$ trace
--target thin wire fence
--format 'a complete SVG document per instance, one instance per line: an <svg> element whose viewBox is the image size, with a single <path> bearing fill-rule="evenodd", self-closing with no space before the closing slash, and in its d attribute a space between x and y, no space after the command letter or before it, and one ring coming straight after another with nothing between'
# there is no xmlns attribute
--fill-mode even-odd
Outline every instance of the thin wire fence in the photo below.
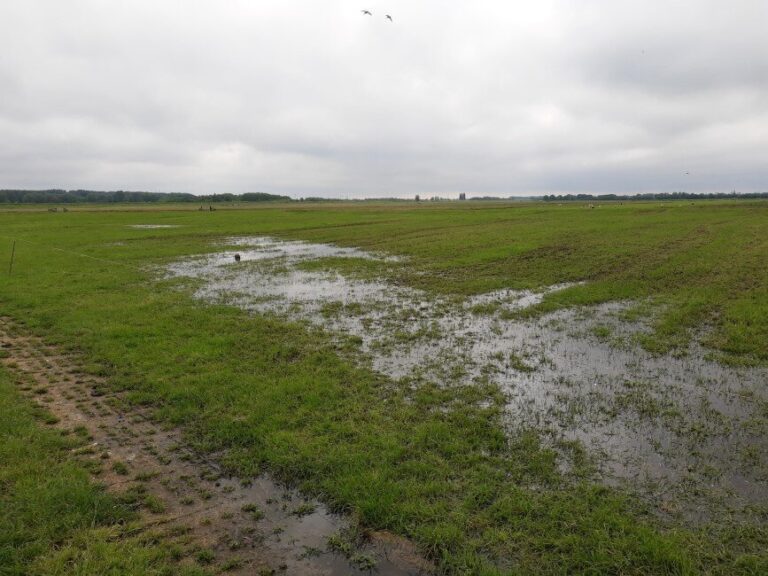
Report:
<svg viewBox="0 0 768 576"><path fill-rule="evenodd" d="M122 266L141 272L146 272L146 268L144 268L127 263L123 261L99 257L72 250L65 249L36 242L31 241L24 238L0 235L1 238L14 242L12 252L11 263L9 267L9 274L10 276L16 251L15 245L17 241L37 248L56 251L62 253L81 257L104 263Z"/></svg>

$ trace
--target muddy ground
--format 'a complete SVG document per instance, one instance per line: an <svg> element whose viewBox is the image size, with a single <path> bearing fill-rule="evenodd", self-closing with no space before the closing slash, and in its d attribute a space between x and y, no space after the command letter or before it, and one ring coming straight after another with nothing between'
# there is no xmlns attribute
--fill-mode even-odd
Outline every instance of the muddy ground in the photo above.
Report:
<svg viewBox="0 0 768 576"><path fill-rule="evenodd" d="M144 411L126 407L119 394L112 392L106 380L84 373L77 360L28 333L23 326L6 317L0 319L0 345L4 351L1 361L14 375L22 392L54 415L47 422L65 432L84 436L87 444L73 455L85 462L105 488L132 501L140 515L135 527L136 531L154 531L178 544L187 561L203 563L215 572L231 574L255 574L350 575L375 573L390 576L431 574L431 565L420 557L412 544L389 533L365 532L348 519L328 512L319 502L310 500L264 476L251 479L225 478L216 463L186 448L180 431L158 427Z"/></svg>

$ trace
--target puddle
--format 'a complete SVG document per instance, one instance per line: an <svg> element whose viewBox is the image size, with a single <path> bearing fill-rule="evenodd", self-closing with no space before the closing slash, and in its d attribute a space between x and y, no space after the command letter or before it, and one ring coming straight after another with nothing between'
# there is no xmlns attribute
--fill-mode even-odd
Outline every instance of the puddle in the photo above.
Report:
<svg viewBox="0 0 768 576"><path fill-rule="evenodd" d="M172 542L175 537L183 537L178 547L189 548L190 543L213 552L215 573L240 574L300 574L310 576L356 575L417 576L432 573L433 567L421 557L412 543L388 533L357 534L354 525L348 518L329 512L321 503L307 499L264 476L245 483L225 475L217 464L188 449L179 430L157 427L150 414L134 409L124 411L120 395L111 391L102 378L81 373L70 358L25 332L9 319L0 316L0 345L6 352L0 362L16 375L31 400L39 403L58 418L57 426L62 430L87 429L90 444L75 451L79 457L89 459L99 469L98 480L112 492L130 495L142 512L139 522L142 530L160 530L164 541Z"/></svg>
<svg viewBox="0 0 768 576"><path fill-rule="evenodd" d="M471 297L460 303L381 280L370 281L351 279L334 272L303 270L299 263L326 257L396 260L356 249L260 237L229 239L226 244L230 249L215 254L185 259L168 267L166 276L198 279L195 297L211 302L232 304L252 312L306 321L335 334L356 337L363 355L375 370L395 378L426 379L445 385L476 382L487 379L498 384L508 397L508 424L511 434L523 427L541 429L554 447L578 439L598 461L603 482L628 486L651 498L663 511L693 519L726 508L735 510L768 499L768 400L765 389L768 369L732 369L706 359L705 351L693 344L684 357L650 356L632 342L632 336L649 330L645 325L619 319L629 303L611 303L595 307L561 310L535 319L520 319L513 313L540 302L545 295L571 285L557 285L538 292L503 290Z"/></svg>

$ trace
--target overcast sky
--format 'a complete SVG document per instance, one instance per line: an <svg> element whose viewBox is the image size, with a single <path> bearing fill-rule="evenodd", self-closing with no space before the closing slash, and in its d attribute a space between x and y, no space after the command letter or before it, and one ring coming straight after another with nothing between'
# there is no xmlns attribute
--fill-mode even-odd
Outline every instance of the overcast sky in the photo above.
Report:
<svg viewBox="0 0 768 576"><path fill-rule="evenodd" d="M0 188L75 188L238 193L250 191L344 197L430 195L520 195L565 192L768 191L768 0L472 0L225 0L0 0Z"/></svg>

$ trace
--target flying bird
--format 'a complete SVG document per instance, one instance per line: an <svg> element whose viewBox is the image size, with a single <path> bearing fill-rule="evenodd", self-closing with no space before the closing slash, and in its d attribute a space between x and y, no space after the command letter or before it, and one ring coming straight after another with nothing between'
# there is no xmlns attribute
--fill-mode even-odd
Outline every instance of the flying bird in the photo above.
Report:
<svg viewBox="0 0 768 576"><path fill-rule="evenodd" d="M370 11L366 10L361 10L361 12L365 15L373 16L372 15L372 13Z"/></svg>
<svg viewBox="0 0 768 576"><path fill-rule="evenodd" d="M389 21L393 22L393 21L392 17L388 14L387 13L386 17Z"/></svg>

